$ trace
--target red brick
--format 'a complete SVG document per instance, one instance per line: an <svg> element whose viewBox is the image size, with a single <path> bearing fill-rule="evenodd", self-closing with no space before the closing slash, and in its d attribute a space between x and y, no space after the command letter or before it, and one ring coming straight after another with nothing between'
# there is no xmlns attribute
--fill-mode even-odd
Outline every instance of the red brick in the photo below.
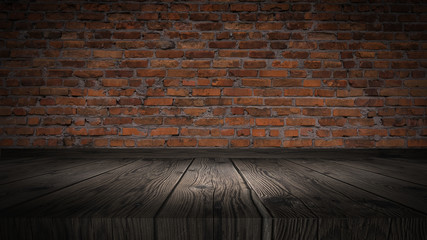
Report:
<svg viewBox="0 0 427 240"><path fill-rule="evenodd" d="M198 70L198 77L211 77L226 76L227 73L226 70L220 69L200 69L202 70Z"/></svg>
<svg viewBox="0 0 427 240"><path fill-rule="evenodd" d="M146 58L154 56L152 51L140 50L128 50L124 52L125 57L128 58Z"/></svg>
<svg viewBox="0 0 427 240"><path fill-rule="evenodd" d="M232 4L230 5L230 9L231 11L242 12L250 12L257 11L258 8L256 4Z"/></svg>
<svg viewBox="0 0 427 240"><path fill-rule="evenodd" d="M271 59L275 57L275 56L274 52L270 51L250 51L249 53L249 57L254 58L258 58Z"/></svg>
<svg viewBox="0 0 427 240"><path fill-rule="evenodd" d="M220 50L219 52L219 56L222 57L236 57L240 58L243 57L247 57L248 55L248 51L244 50Z"/></svg>
<svg viewBox="0 0 427 240"><path fill-rule="evenodd" d="M126 136L145 136L148 134L144 131L145 130L141 131L137 128L122 128L122 132L121 135Z"/></svg>
<svg viewBox="0 0 427 240"><path fill-rule="evenodd" d="M232 126L241 125L246 125L250 124L250 120L245 118L233 117L235 118L226 118L225 120L225 124Z"/></svg>
<svg viewBox="0 0 427 240"><path fill-rule="evenodd" d="M262 77L287 77L288 75L288 71L278 70L263 70L259 71L259 76Z"/></svg>
<svg viewBox="0 0 427 240"><path fill-rule="evenodd" d="M244 68L265 68L266 66L266 62L261 60L248 60L250 61L245 61L244 64Z"/></svg>
<svg viewBox="0 0 427 240"><path fill-rule="evenodd" d="M137 76L142 77L162 77L166 76L166 72L165 70L157 69L149 69L145 70L138 70L137 72Z"/></svg>
<svg viewBox="0 0 427 240"><path fill-rule="evenodd" d="M263 4L261 8L262 11L271 11L275 12L280 11L285 11L289 10L289 4L281 3L273 3L271 4Z"/></svg>
<svg viewBox="0 0 427 240"><path fill-rule="evenodd" d="M317 48L317 44L314 42L303 42L295 41L291 41L288 46L289 48L294 49L313 49Z"/></svg>
<svg viewBox="0 0 427 240"><path fill-rule="evenodd" d="M261 105L263 104L263 100L259 98L233 98L234 104L241 105Z"/></svg>
<svg viewBox="0 0 427 240"><path fill-rule="evenodd" d="M341 139L332 139L328 140L320 139L316 139L314 142L314 146L317 147L323 147L334 148L339 146L343 146L343 140Z"/></svg>
<svg viewBox="0 0 427 240"><path fill-rule="evenodd" d="M248 147L250 144L250 140L248 139L231 139L230 144L231 147L235 147L237 148L244 147Z"/></svg>
<svg viewBox="0 0 427 240"><path fill-rule="evenodd" d="M160 147L164 146L165 142L165 140L163 139L142 139L137 141L137 146L140 147Z"/></svg>
<svg viewBox="0 0 427 240"><path fill-rule="evenodd" d="M156 57L161 58L180 58L184 56L184 52L183 51L173 50L157 50L156 53Z"/></svg>
<svg viewBox="0 0 427 240"><path fill-rule="evenodd" d="M186 57L191 59L192 58L214 58L215 53L212 51L187 51L185 54Z"/></svg>
<svg viewBox="0 0 427 240"><path fill-rule="evenodd" d="M284 24L285 23L277 22L266 22L264 23L256 23L256 28L259 30L281 30L283 28Z"/></svg>
<svg viewBox="0 0 427 240"><path fill-rule="evenodd" d="M405 140L403 139L382 139L377 142L376 143L376 147L388 148L395 147L400 147L400 148L405 146Z"/></svg>
<svg viewBox="0 0 427 240"><path fill-rule="evenodd" d="M290 39L291 34L290 33L280 32L269 32L271 33L267 33L268 39L273 40L286 40Z"/></svg>
<svg viewBox="0 0 427 240"><path fill-rule="evenodd" d="M283 142L283 146L286 147L311 147L312 145L312 140L310 139L295 139L293 140L284 140Z"/></svg>
<svg viewBox="0 0 427 240"><path fill-rule="evenodd" d="M322 118L318 120L318 121L321 126L344 126L346 122L346 119L342 118L338 118L334 117L336 118Z"/></svg>
<svg viewBox="0 0 427 240"><path fill-rule="evenodd" d="M272 80L274 88L275 87L298 87L302 85L302 80L300 79L282 78L278 79L274 79Z"/></svg>
<svg viewBox="0 0 427 240"><path fill-rule="evenodd" d="M228 146L228 140L226 139L222 139L210 138L208 139L199 139L198 146L201 147L224 147Z"/></svg>
<svg viewBox="0 0 427 240"><path fill-rule="evenodd" d="M188 78L195 77L196 73L194 70L189 70L175 69L171 69L167 71L167 76L170 77L183 77Z"/></svg>
<svg viewBox="0 0 427 240"><path fill-rule="evenodd" d="M340 109L334 109L333 112L333 116L337 116L352 117L360 117L361 115L361 113L359 109L347 108L342 108Z"/></svg>
<svg viewBox="0 0 427 240"><path fill-rule="evenodd" d="M194 88L192 92L193 96L219 96L220 94L220 89L200 89L196 88L195 90Z"/></svg>
<svg viewBox="0 0 427 240"><path fill-rule="evenodd" d="M223 125L224 122L223 119L215 118L203 118L195 121L194 124L197 126L210 126L219 125Z"/></svg>
<svg viewBox="0 0 427 240"><path fill-rule="evenodd" d="M281 147L281 140L279 139L254 139L254 144L253 142L254 147Z"/></svg>
<svg viewBox="0 0 427 240"><path fill-rule="evenodd" d="M251 30L253 27L253 23L247 23L231 22L227 22L226 24L225 22L224 29L227 30ZM239 39L241 38L236 38L236 37L234 38ZM242 14L241 17L242 19Z"/></svg>
<svg viewBox="0 0 427 240"><path fill-rule="evenodd" d="M61 134L63 130L62 128L55 127L53 128L37 128L36 133L37 136L46 135L59 135Z"/></svg>
<svg viewBox="0 0 427 240"><path fill-rule="evenodd" d="M210 66L210 61L204 60L183 60L181 63L183 68L209 68Z"/></svg>
<svg viewBox="0 0 427 240"><path fill-rule="evenodd" d="M244 86L261 87L270 87L271 85L271 80L269 79L264 79L256 78L250 79L244 78L246 79L242 79L242 85Z"/></svg>
<svg viewBox="0 0 427 240"><path fill-rule="evenodd" d="M226 88L223 90L223 94L226 96L252 96L252 91L251 89L243 88Z"/></svg>
<svg viewBox="0 0 427 240"><path fill-rule="evenodd" d="M257 76L257 71L255 70L236 70L232 69L234 70L229 70L229 74L232 76L243 77L253 77Z"/></svg>
<svg viewBox="0 0 427 240"><path fill-rule="evenodd" d="M153 129L150 131L150 135L152 136L167 135L178 135L178 128L174 127L170 127L166 128L159 128Z"/></svg>
<svg viewBox="0 0 427 240"><path fill-rule="evenodd" d="M373 50L376 50L387 49L387 47L384 43L378 42L365 42L367 43L362 43L361 46L363 49Z"/></svg>
<svg viewBox="0 0 427 240"><path fill-rule="evenodd" d="M286 121L286 125L291 126L314 126L316 124L316 120L312 118L287 118Z"/></svg>
<svg viewBox="0 0 427 240"><path fill-rule="evenodd" d="M172 138L167 140L167 146L170 147L195 147L197 144L197 140L192 138Z"/></svg>
<svg viewBox="0 0 427 240"><path fill-rule="evenodd" d="M374 145L375 144L374 141L366 139L347 139L349 140L345 140L345 147L350 148L372 148Z"/></svg>
<svg viewBox="0 0 427 240"><path fill-rule="evenodd" d="M282 126L284 125L284 121L283 119L271 118L257 118L255 121L257 126Z"/></svg>
<svg viewBox="0 0 427 240"><path fill-rule="evenodd" d="M198 23L193 26L198 30L203 31L217 31L222 29L223 25L222 23L215 23L209 22L211 23Z"/></svg>
<svg viewBox="0 0 427 240"><path fill-rule="evenodd" d="M423 138L419 138L421 139L408 139L408 147L414 147L418 148L422 147L423 148L427 146L427 139Z"/></svg>
<svg viewBox="0 0 427 240"><path fill-rule="evenodd" d="M286 25L288 30L307 30L311 28L313 24L312 22L288 22Z"/></svg>
<svg viewBox="0 0 427 240"><path fill-rule="evenodd" d="M239 67L240 63L240 61L238 60L214 60L212 64L213 67L216 68L234 68Z"/></svg>
<svg viewBox="0 0 427 240"><path fill-rule="evenodd" d="M171 98L148 98L144 101L144 105L149 106L165 106L172 105L173 101L173 99Z"/></svg>

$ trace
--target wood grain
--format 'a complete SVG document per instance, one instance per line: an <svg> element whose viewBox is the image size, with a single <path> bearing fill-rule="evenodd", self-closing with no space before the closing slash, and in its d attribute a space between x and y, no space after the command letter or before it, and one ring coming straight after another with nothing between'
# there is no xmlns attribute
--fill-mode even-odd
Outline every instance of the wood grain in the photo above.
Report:
<svg viewBox="0 0 427 240"><path fill-rule="evenodd" d="M261 161L257 159L247 159L243 160L233 160L246 166L252 164L252 168L247 168L241 167L240 170L257 169L252 175L257 176L257 172L266 172L271 180L264 180L267 182L277 181L278 185L282 186L303 202L318 219L318 224L311 224L312 230L318 229L318 237L321 239L380 239L387 238L389 231L389 217L422 217L422 215L408 208L399 205L386 199L381 198L369 193L313 171L309 169L290 162L278 159L274 159ZM276 238L291 237L284 234L289 234L289 229L292 224L282 225L275 225L275 234ZM252 182L260 179L248 180L249 184L254 185ZM270 211L274 216L276 209L270 209ZM309 224L303 224L300 226L305 226ZM281 224L285 224L282 219Z"/></svg>
<svg viewBox="0 0 427 240"><path fill-rule="evenodd" d="M59 159L52 157L45 157L47 158L33 159L35 158L22 159L15 161L10 160L8 161L0 161L0 184L6 184L12 182L30 178L46 174L51 174L57 171L75 167L95 162L89 159L71 159L67 158Z"/></svg>
<svg viewBox="0 0 427 240"><path fill-rule="evenodd" d="M159 239L260 239L262 236L262 231L263 225L262 218L251 198L251 192L228 159L200 158L196 158L163 207L156 220Z"/></svg>
<svg viewBox="0 0 427 240"><path fill-rule="evenodd" d="M2 151L0 163L0 220L0 239L217 239L409 239L427 239L426 178L427 162L423 151L367 151L363 150L341 151L293 151L256 149L244 150L199 150L179 149L157 150L153 149L93 151L81 149L61 151L42 150L26 151Z"/></svg>
<svg viewBox="0 0 427 240"><path fill-rule="evenodd" d="M266 165L268 169L275 169L274 165L264 159L259 164L253 159L233 159L233 161L249 185L258 196L270 213L274 218L273 225L273 235L274 239L299 239L306 236L309 240L317 237L317 216L291 191L293 190L288 183L284 183L281 176L272 175L272 173L263 167ZM276 170L282 170L276 168Z"/></svg>
<svg viewBox="0 0 427 240"><path fill-rule="evenodd" d="M353 168L361 169L367 171L390 177L406 181L413 183L422 185L427 186L427 177L425 172L427 172L427 168L426 164L422 164L418 162L408 164L408 161L392 159L372 158L362 159L356 160L348 159L335 160L334 162L352 167Z"/></svg>
<svg viewBox="0 0 427 240"><path fill-rule="evenodd" d="M0 185L0 210L7 208L38 197L58 190L62 188L67 187L90 178L117 168L129 163L127 160L106 160L104 161L90 162L86 164L78 164L73 167L69 167L69 165L65 163L65 168L58 170L56 164L54 167L55 170L49 171L43 171L45 174L35 176L16 181L6 184ZM37 168L33 168L36 170L46 165L42 165Z"/></svg>
<svg viewBox="0 0 427 240"><path fill-rule="evenodd" d="M199 158L194 160L190 166L157 215L155 220L156 226L156 234L158 239L213 239L213 204L214 188L212 180L212 162L207 158Z"/></svg>
<svg viewBox="0 0 427 240"><path fill-rule="evenodd" d="M244 181L233 166L229 159L223 158L212 159L214 171L212 177L213 186L215 190L214 195L214 239L261 239L262 237L263 226L262 217L252 199L250 190Z"/></svg>
<svg viewBox="0 0 427 240"><path fill-rule="evenodd" d="M422 186L397 179L355 168L343 165L330 161L315 159L317 160L308 160L298 161L299 165L305 166L313 170L335 179L346 183L350 185L390 200L419 211L426 215L427 213L427 187Z"/></svg>
<svg viewBox="0 0 427 240"><path fill-rule="evenodd" d="M88 239L113 239L116 235L131 234L128 239L153 239L154 222L153 217L162 204L189 164L191 160L157 160L139 160L85 181L34 200L6 210L2 212L2 216L11 216L16 217L23 216L41 220L34 223L41 231L31 232L35 238L60 239L66 235L81 235ZM67 231L60 231L58 225L63 223L62 218L74 219L73 225L66 224ZM133 218L138 219L127 225L130 231L123 231L123 223Z"/></svg>

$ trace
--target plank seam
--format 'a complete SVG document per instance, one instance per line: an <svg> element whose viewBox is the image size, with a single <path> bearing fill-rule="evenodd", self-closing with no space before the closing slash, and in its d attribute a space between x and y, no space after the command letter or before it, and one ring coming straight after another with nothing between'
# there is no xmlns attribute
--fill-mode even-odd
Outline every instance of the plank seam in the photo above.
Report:
<svg viewBox="0 0 427 240"><path fill-rule="evenodd" d="M155 240L158 239L158 233L157 235L158 230L157 221L155 220L159 217L158 216L164 207L166 203L170 198L173 193L179 184L189 168L193 163L195 160L195 158L192 158L191 162L188 165L176 183L165 199L160 207L157 211L153 218L154 228L154 234L153 232L154 238Z"/></svg>
<svg viewBox="0 0 427 240"><path fill-rule="evenodd" d="M392 178L398 180L407 182L413 184L419 185L425 187L427 187L427 185L415 182L410 181L403 179L392 176L387 175L377 172L372 171L365 169L356 167L339 162L334 160L333 162L339 165L341 165L347 167L354 168L359 170L368 172L380 175L386 177Z"/></svg>
<svg viewBox="0 0 427 240"><path fill-rule="evenodd" d="M0 186L20 181L25 180L42 176L52 174L50 173L42 173L44 174L35 175L27 177L24 178L11 181L10 182L0 183ZM58 171L68 170L70 169L79 167L90 164L91 164L99 161L92 161L90 162L89 162L74 166L66 168L55 170Z"/></svg>
<svg viewBox="0 0 427 240"><path fill-rule="evenodd" d="M247 180L243 175L240 170L236 165L232 158L229 159L233 166L244 182L246 186L250 191L251 192L250 196L253 203L257 208L257 210L259 214L263 219L263 224L262 229L261 238L267 240L267 236L263 235L264 231L268 231L268 229L265 229L268 224L266 217L271 219L270 228L270 235L269 239L273 239L274 224L272 224L273 216L269 209L265 207L259 197L256 193L250 186L247 181ZM266 215L268 216L263 216Z"/></svg>
<svg viewBox="0 0 427 240"><path fill-rule="evenodd" d="M388 198L386 197L375 193L362 188L357 186L343 181L339 179L335 178L331 176L326 175L316 170L311 168L294 162L295 161L287 160L288 161L300 166L304 167L311 170L328 177L341 182L345 184L349 185L353 187L369 193L381 198L385 199L399 205L410 209L423 215L426 215L427 217L427 213L426 213L422 211L406 205Z"/></svg>
<svg viewBox="0 0 427 240"><path fill-rule="evenodd" d="M47 193L41 195L27 200L13 205L8 207L8 209L15 208L20 205L33 201L39 198L41 198L53 193L60 191L64 189L80 183L99 176L108 172L113 171L120 168L124 167L136 161L137 160L135 160L126 164L113 168L103 172L87 178L73 183L63 187L57 189Z"/></svg>

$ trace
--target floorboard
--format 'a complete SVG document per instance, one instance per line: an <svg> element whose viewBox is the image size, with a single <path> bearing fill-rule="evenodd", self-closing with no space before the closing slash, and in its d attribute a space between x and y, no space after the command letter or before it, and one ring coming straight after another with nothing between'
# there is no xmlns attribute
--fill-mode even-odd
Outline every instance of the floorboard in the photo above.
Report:
<svg viewBox="0 0 427 240"><path fill-rule="evenodd" d="M189 164L191 160L157 160L139 160L126 164L122 163L120 167L79 183L25 203L3 210L2 214L11 218L21 217L29 217L33 223L35 219L44 219L33 224L37 232L32 232L34 239L46 238L51 239L63 239L68 235L75 236L81 236L85 239L114 239L115 234L119 236L130 234L127 239L137 239L139 235L143 237L139 239L152 239L154 235L154 223L153 218L164 201ZM65 231L58 231L63 218L69 218L73 221L64 225ZM134 227L139 228L144 225L144 231L133 231ZM138 222L128 222L134 218ZM16 229L18 233L24 229Z"/></svg>
<svg viewBox="0 0 427 240"><path fill-rule="evenodd" d="M56 150L24 150L2 149L0 164L0 239L14 240L25 239L153 239L260 239L264 240L301 239L406 239L410 240L427 239L427 163L425 150L330 150L320 151L256 149L247 150L175 149L100 150L70 149L63 152Z"/></svg>
<svg viewBox="0 0 427 240"><path fill-rule="evenodd" d="M318 160L305 160L298 162L299 165L304 166L330 177L348 184L349 185L356 187L390 200L412 208L424 214L427 214L427 191L427 187L422 186L405 181L371 172L339 164L333 161L322 160L316 159Z"/></svg>
<svg viewBox="0 0 427 240"><path fill-rule="evenodd" d="M8 208L39 197L73 185L91 178L127 164L130 161L122 160L117 160L109 161L104 161L90 162L86 164L81 163L72 167L68 164L64 164L64 168L60 170L55 166L51 171L47 171L45 163L42 162L41 166L29 168L34 170L34 177L28 177L21 180L0 185L0 209Z"/></svg>
<svg viewBox="0 0 427 240"><path fill-rule="evenodd" d="M334 161L335 163L346 165L351 167L368 171L382 175L390 177L395 178L409 182L422 185L427 186L427 179L425 175L427 171L427 167L425 164L415 163L408 163L404 161L399 161L387 159L375 158L364 160L365 159L357 160L344 160Z"/></svg>

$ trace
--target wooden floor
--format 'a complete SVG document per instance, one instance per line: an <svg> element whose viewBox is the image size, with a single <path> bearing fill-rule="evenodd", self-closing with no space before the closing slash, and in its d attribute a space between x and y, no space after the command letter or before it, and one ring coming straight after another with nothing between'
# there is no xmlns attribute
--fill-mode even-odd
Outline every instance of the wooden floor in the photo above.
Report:
<svg viewBox="0 0 427 240"><path fill-rule="evenodd" d="M0 172L0 239L229 239L427 239L427 150L380 150L376 151L356 150L327 151L241 150L154 150L65 150L3 150L1 151Z"/></svg>

